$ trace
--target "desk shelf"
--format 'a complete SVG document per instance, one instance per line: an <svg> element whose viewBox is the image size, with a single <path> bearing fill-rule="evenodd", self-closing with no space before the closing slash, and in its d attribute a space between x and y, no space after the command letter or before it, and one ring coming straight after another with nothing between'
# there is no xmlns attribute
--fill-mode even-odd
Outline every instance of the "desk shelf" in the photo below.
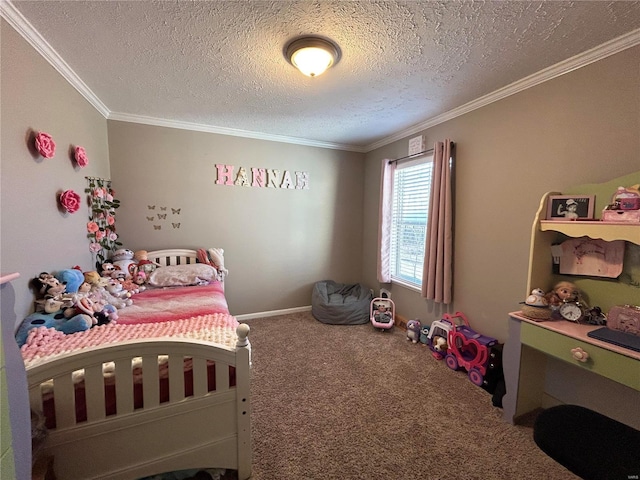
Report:
<svg viewBox="0 0 640 480"><path fill-rule="evenodd" d="M558 232L573 238L585 236L595 239L601 239L605 241L624 240L640 246L640 224L630 224L609 222L593 221L564 221L540 220L540 231L551 231Z"/></svg>

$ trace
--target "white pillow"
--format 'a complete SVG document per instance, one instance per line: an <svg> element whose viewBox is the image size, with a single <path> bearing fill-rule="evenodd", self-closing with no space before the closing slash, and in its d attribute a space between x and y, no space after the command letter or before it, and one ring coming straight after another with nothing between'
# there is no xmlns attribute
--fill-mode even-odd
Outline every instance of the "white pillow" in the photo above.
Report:
<svg viewBox="0 0 640 480"><path fill-rule="evenodd" d="M205 264L197 263L196 264L178 265L160 267L150 274L147 284L158 287L180 286L199 285L207 284L216 279L217 271L214 267Z"/></svg>

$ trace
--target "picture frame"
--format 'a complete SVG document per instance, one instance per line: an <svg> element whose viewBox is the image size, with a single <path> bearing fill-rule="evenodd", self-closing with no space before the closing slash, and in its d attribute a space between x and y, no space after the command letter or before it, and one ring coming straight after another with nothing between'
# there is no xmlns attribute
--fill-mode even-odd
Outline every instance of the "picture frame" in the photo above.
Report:
<svg viewBox="0 0 640 480"><path fill-rule="evenodd" d="M549 195L547 203L547 212L546 219L556 221L594 220L595 199L595 195Z"/></svg>

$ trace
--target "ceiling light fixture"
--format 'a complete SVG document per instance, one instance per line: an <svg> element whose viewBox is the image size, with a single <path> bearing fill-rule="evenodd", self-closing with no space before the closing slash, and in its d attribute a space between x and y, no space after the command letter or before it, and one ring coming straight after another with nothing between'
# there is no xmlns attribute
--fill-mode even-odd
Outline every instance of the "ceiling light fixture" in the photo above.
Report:
<svg viewBox="0 0 640 480"><path fill-rule="evenodd" d="M311 77L316 77L338 62L341 54L338 46L331 41L319 37L310 36L294 39L285 49L285 55L288 61L305 75Z"/></svg>

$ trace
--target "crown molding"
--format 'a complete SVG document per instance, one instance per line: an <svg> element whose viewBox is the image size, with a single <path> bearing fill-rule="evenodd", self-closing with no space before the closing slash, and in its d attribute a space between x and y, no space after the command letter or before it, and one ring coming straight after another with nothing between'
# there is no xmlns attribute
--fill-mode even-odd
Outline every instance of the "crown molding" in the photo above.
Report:
<svg viewBox="0 0 640 480"><path fill-rule="evenodd" d="M420 123L366 146L364 150L368 152L402 139L495 102L522 91L558 77L640 44L640 28L624 35L540 71L468 103Z"/></svg>
<svg viewBox="0 0 640 480"><path fill-rule="evenodd" d="M360 146L349 145L345 144L338 144L293 137L242 130L223 127L219 127L203 124L162 119L160 118L113 112L109 115L108 120L121 121L125 122L180 129L226 135L285 143L346 151L352 151L360 153L365 153L364 149Z"/></svg>
<svg viewBox="0 0 640 480"><path fill-rule="evenodd" d="M640 44L640 28L538 72L461 106L426 120L366 146L316 141L294 137L267 134L256 132L185 122L167 120L150 117L111 112L61 57L15 7L10 0L0 0L0 15L88 101L107 119L227 135L315 147L362 153L369 152L480 108L537 85L565 74Z"/></svg>
<svg viewBox="0 0 640 480"><path fill-rule="evenodd" d="M109 115L109 110L63 59L15 7L10 0L2 0L0 3L0 15L43 57L86 99L90 103L107 119Z"/></svg>

